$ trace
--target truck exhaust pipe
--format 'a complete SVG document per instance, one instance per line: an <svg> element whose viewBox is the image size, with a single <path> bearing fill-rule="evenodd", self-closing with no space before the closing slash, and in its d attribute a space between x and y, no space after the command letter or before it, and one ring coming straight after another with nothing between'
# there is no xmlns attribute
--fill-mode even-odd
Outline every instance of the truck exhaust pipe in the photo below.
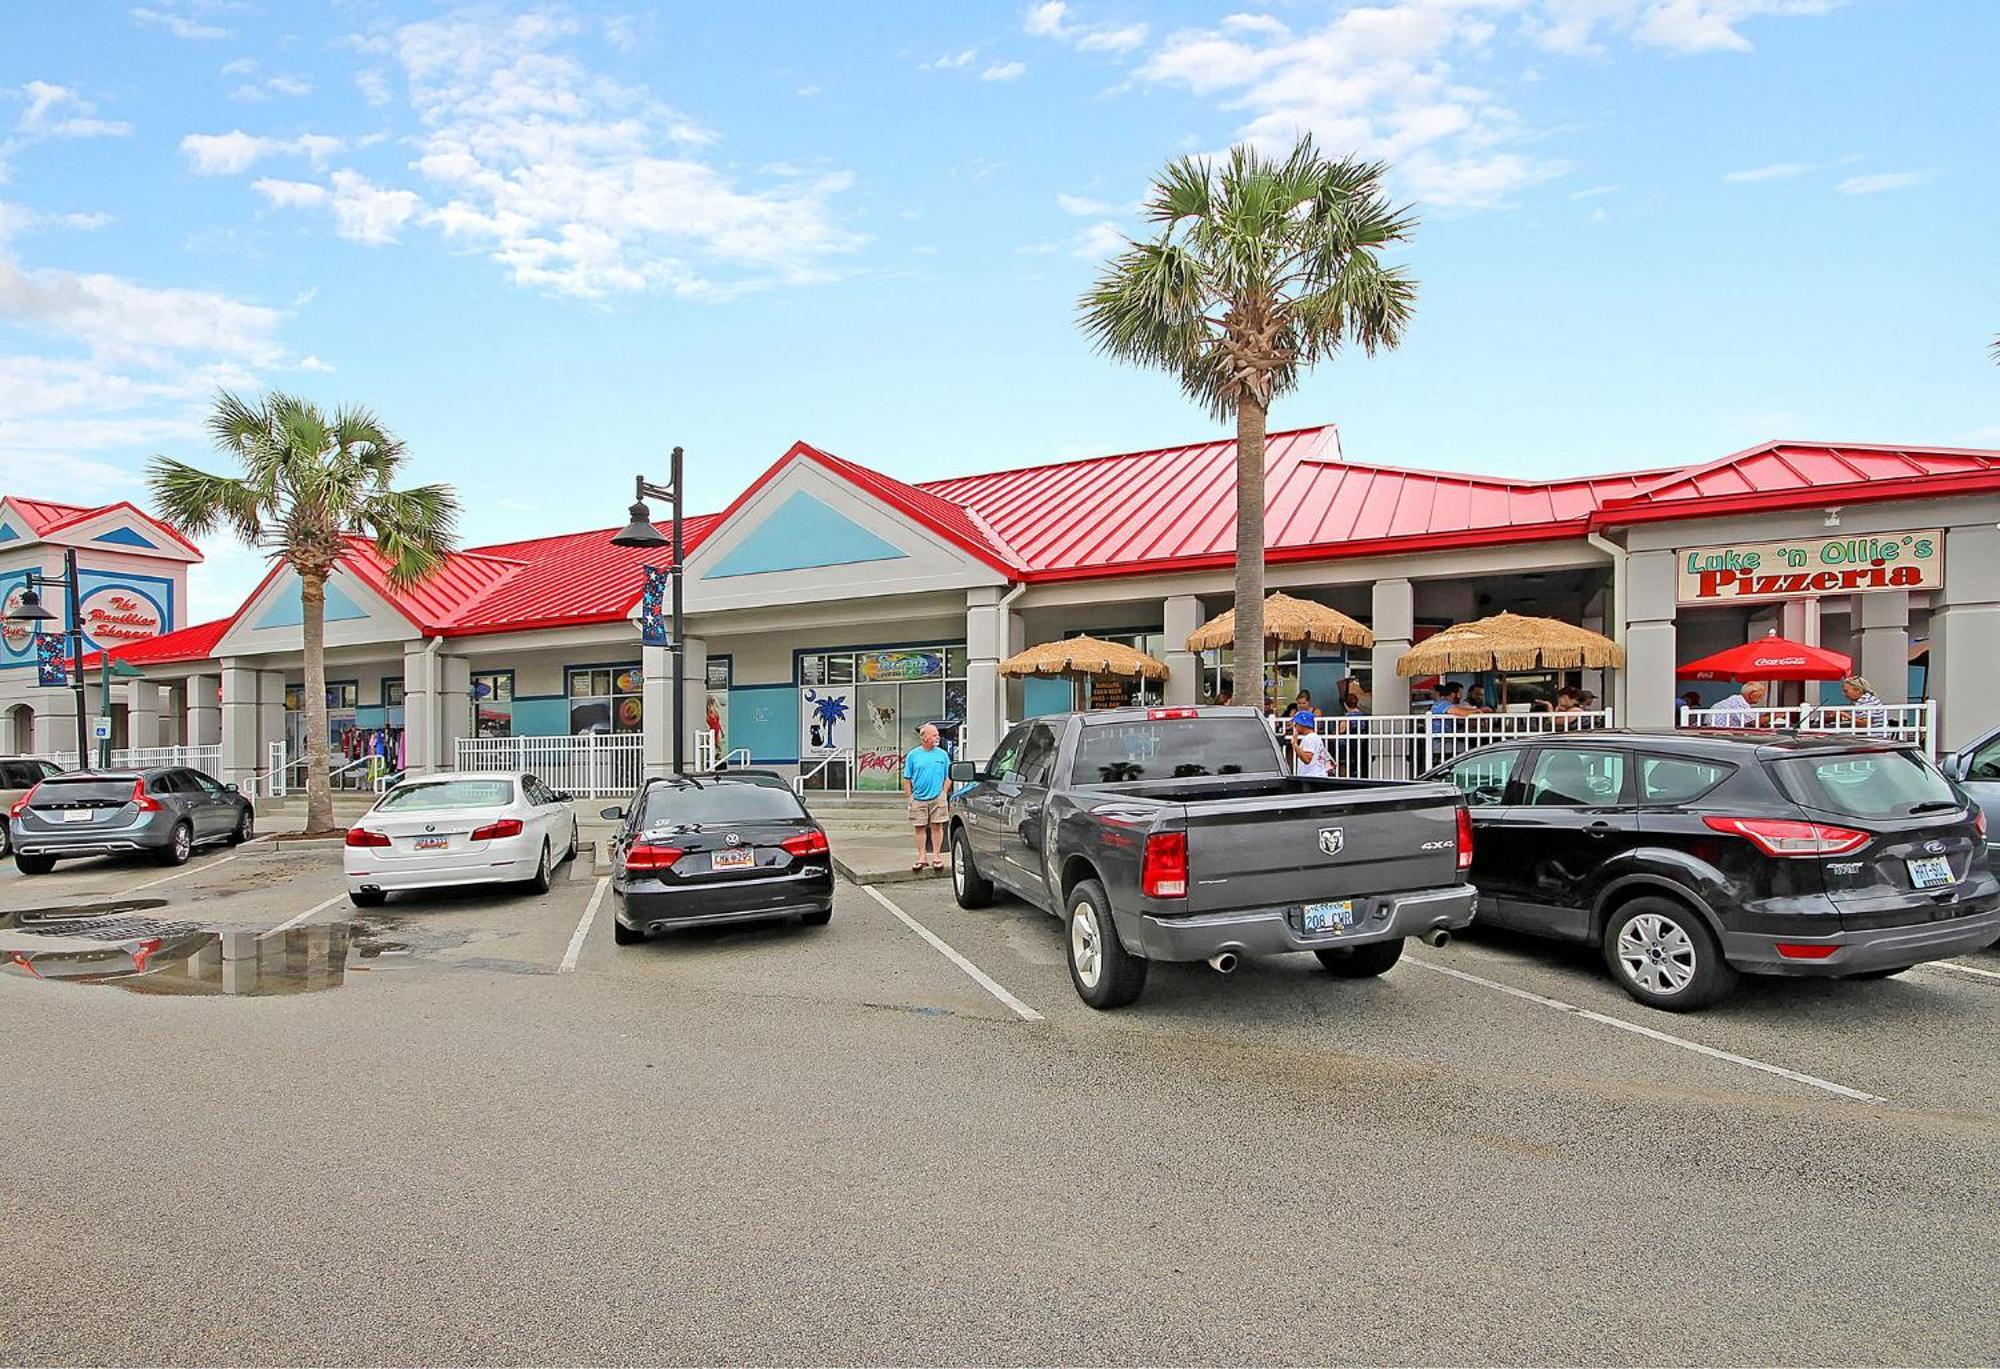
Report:
<svg viewBox="0 0 2000 1369"><path fill-rule="evenodd" d="M1443 928L1434 928L1421 934L1420 939L1428 946L1441 948L1449 944L1450 939L1450 932Z"/></svg>
<svg viewBox="0 0 2000 1369"><path fill-rule="evenodd" d="M1228 975L1234 972L1238 965L1239 957L1234 951L1222 951L1208 958L1207 964L1221 975Z"/></svg>

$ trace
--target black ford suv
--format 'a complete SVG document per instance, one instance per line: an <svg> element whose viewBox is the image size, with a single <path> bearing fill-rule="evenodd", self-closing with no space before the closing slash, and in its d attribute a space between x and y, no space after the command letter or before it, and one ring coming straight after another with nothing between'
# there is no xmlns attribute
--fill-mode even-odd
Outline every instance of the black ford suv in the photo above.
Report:
<svg viewBox="0 0 2000 1369"><path fill-rule="evenodd" d="M2000 937L2000 885L1987 862L1985 818L1960 787L1909 744L1842 736L1715 732L1657 734L1595 731L1515 740L1465 754L1433 773L1465 794L1476 834L1472 879L1480 891L1478 923L1599 945L1615 979L1636 1000L1660 1009L1689 1010L1712 1002L1732 988L1738 973L1874 978L1985 946Z"/></svg>

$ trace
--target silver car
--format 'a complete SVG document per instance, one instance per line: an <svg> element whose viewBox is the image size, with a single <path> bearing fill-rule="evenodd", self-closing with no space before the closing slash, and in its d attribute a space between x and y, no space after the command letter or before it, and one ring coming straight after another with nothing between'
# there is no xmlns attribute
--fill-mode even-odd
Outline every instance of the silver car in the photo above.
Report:
<svg viewBox="0 0 2000 1369"><path fill-rule="evenodd" d="M123 854L148 854L162 865L183 865L197 846L215 843L240 844L254 836L254 814L248 799L199 770L163 766L141 770L72 772L45 777L11 811L9 825L16 866L25 875L47 874L60 859Z"/></svg>
<svg viewBox="0 0 2000 1369"><path fill-rule="evenodd" d="M53 762L30 757L0 757L0 858L8 855L11 848L7 814L42 780L61 771L61 767Z"/></svg>

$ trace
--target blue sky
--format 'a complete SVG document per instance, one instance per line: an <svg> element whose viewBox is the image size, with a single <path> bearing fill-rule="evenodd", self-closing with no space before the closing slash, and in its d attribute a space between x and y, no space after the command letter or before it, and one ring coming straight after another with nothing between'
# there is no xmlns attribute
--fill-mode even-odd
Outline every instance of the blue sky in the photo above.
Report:
<svg viewBox="0 0 2000 1369"><path fill-rule="evenodd" d="M1314 130L1331 150L1387 157L1424 222L1404 258L1423 284L1416 325L1398 354L1335 359L1279 404L1275 426L1338 421L1350 458L1534 477L1707 460L1771 436L2000 446L2000 372L1985 352L2000 323L1992 53L2000 49L2000 4L1955 0L1382 0L1370 4L1143 4L614 6L158 0L143 5L12 1L0 55L0 489L55 498L134 497L149 452L209 461L198 421L218 383L371 404L412 446L415 479L453 481L465 494L470 542L615 523L635 471L686 445L694 507L718 507L797 437L910 479L1198 439L1217 428L1167 380L1093 357L1073 323L1074 302L1158 167L1173 156ZM258 572L251 555L219 545L194 586L197 613L225 613Z"/></svg>

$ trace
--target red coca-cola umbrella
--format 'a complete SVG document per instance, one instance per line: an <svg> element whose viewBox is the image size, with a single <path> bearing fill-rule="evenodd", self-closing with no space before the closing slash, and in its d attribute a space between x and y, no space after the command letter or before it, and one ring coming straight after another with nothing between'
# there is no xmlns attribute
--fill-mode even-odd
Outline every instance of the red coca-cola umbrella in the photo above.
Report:
<svg viewBox="0 0 2000 1369"><path fill-rule="evenodd" d="M1853 663L1848 655L1772 635L1729 649L1678 667L1678 678L1708 681L1805 681L1842 679L1851 673Z"/></svg>

